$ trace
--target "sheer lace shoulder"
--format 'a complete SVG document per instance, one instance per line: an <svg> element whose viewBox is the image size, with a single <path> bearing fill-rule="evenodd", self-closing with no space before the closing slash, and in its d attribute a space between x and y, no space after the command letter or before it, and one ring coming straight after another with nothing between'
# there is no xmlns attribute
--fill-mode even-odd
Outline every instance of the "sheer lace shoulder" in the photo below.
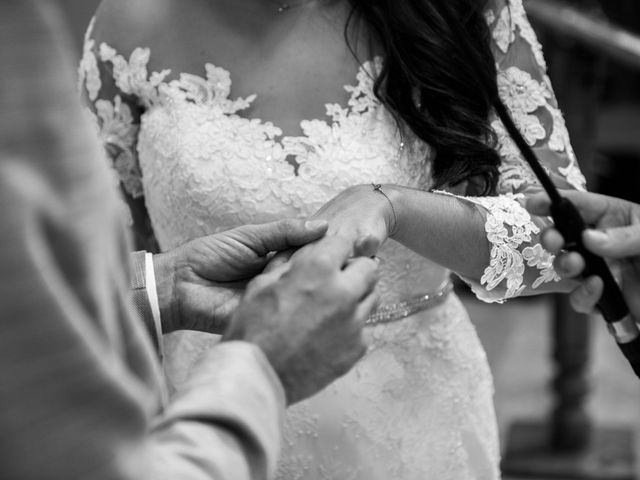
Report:
<svg viewBox="0 0 640 480"><path fill-rule="evenodd" d="M86 34L78 74L78 88L86 97L101 140L107 151L125 193L134 199L142 197L143 191L140 168L138 163L136 147L139 127L139 118L141 106L130 97L136 84L146 80L145 51L136 51L131 57L131 67L125 62L114 63L112 68L104 62L98 52L92 35L95 18L90 24Z"/></svg>
<svg viewBox="0 0 640 480"><path fill-rule="evenodd" d="M485 15L492 35L492 48L498 71L497 82L500 96L527 142L531 145L553 180L561 188L585 189L585 180L579 169L561 111L558 107L546 69L542 48L529 22L521 0L494 0ZM497 146L501 161L498 197L465 198L483 209L487 218L485 227L491 246L490 263L479 283L466 279L480 299L490 302L500 302L559 279L553 269L553 256L542 248L538 238L542 227L550 223L548 219L530 217L522 205L527 195L540 190L541 186L495 113L490 121L497 135Z"/></svg>
<svg viewBox="0 0 640 480"><path fill-rule="evenodd" d="M410 154L420 150L424 159L429 159L429 147L403 140L398 131L386 132L371 131L374 117L381 114L380 103L373 93L373 80L382 67L382 59L378 57L363 63L359 69L354 84L343 87L351 94L347 105L329 104L325 106L328 120L316 119L302 120L300 124L303 132L302 136L285 136L280 128L270 122L242 117L240 113L250 107L257 95L252 95L242 98L231 98L231 76L229 71L209 63L204 65L205 76L182 72L176 77L169 68L158 72L149 72L150 48L136 47L127 58L105 43L96 45L90 25L85 39L83 55L79 70L80 87L84 89L96 118L102 140L110 152L124 190L133 198L142 197L143 191L137 149L139 122L144 113L157 106L168 106L189 104L206 108L209 116L227 120L217 126L222 129L227 129L251 142L247 146L251 150L243 153L246 158L255 157L256 148L273 152L265 157L268 162L280 161L289 156L295 157L299 165L293 173L300 176L309 170L306 160L313 154L321 155L330 154L338 143L344 150L342 157L353 157L354 161L364 160L379 144L371 147L371 152L363 152L361 146L344 140L364 135L384 133L389 158L409 164ZM429 176L428 161L411 163L413 177L426 182ZM295 169L285 161L276 169L287 178ZM357 169L363 166L355 163L350 167ZM237 148L246 146L241 142Z"/></svg>
<svg viewBox="0 0 640 480"><path fill-rule="evenodd" d="M521 0L495 0L487 15L493 38L493 49L498 68L498 85L500 95L525 138L544 162L548 172L560 187L580 189L585 189L585 180L579 169L577 161L569 140L569 135L553 92L541 46L529 22ZM518 192L538 182L498 119L494 117L492 124L498 136L498 146L503 162L501 173L500 192Z"/></svg>
<svg viewBox="0 0 640 480"><path fill-rule="evenodd" d="M149 72L148 67L151 53L149 48L136 47L127 59L106 43L97 44L92 37L94 19L87 30L79 70L79 89L86 93L102 140L108 151L125 192L135 199L143 196L142 174L138 163L137 142L140 115L155 105L177 100L187 101L216 108L226 114L232 114L249 107L255 96L233 100L229 99L231 84L230 76L227 71L209 64L205 65L206 77L183 73L176 80L168 81L171 70L167 69L157 72Z"/></svg>

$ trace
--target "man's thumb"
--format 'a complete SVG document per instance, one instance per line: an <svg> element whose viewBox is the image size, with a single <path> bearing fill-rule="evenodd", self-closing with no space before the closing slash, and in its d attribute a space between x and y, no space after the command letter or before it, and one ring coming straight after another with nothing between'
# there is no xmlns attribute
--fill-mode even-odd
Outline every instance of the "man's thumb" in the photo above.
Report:
<svg viewBox="0 0 640 480"><path fill-rule="evenodd" d="M640 224L625 227L613 228L602 230L586 230L583 236L583 241L586 248L598 255L609 258L618 259L640 255Z"/></svg>

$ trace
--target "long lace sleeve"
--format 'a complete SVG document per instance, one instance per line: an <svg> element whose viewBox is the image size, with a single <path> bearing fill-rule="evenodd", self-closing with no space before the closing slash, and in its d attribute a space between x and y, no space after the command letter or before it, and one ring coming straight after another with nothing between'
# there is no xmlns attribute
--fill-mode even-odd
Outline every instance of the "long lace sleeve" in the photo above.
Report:
<svg viewBox="0 0 640 480"><path fill-rule="evenodd" d="M144 203L144 195L141 172L138 160L137 145L140 117L146 107L136 89L136 71L130 66L139 64L143 69L146 64L143 58L131 58L129 64L123 65L116 56L114 51L105 45L97 46L92 36L94 20L92 20L85 37L83 52L78 71L78 87L88 103L90 113L119 183L125 200L131 213L134 233L137 248L153 251L157 248ZM139 79L146 80L146 68ZM135 51L136 56L144 55L145 51Z"/></svg>
<svg viewBox="0 0 640 480"><path fill-rule="evenodd" d="M562 188L585 189L585 181L578 167L562 114L558 107L546 69L542 49L528 20L521 0L494 0L486 16L492 35L492 46L498 69L497 82L501 98L509 110L516 124L558 187ZM489 302L500 302L518 295L530 293L543 285L559 279L553 269L553 256L542 248L539 242L539 232L551 222L545 218L532 218L522 206L525 197L541 188L532 171L509 136L499 119L494 115L492 122L498 141L497 147L502 161L497 197L465 197L469 201L484 208L486 216L485 229L491 245L490 263L479 283L468 281L479 299Z"/></svg>

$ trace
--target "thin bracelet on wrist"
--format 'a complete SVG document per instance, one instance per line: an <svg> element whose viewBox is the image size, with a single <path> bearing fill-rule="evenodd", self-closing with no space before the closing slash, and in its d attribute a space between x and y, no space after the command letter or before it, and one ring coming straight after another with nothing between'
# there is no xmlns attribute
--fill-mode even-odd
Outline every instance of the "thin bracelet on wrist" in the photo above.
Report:
<svg viewBox="0 0 640 480"><path fill-rule="evenodd" d="M390 231L389 236L391 237L396 232L398 224L396 212L392 201L382 189L382 184L371 183L373 188L374 192L378 192L384 196L388 201L391 208L393 214L393 218L394 222L393 227Z"/></svg>

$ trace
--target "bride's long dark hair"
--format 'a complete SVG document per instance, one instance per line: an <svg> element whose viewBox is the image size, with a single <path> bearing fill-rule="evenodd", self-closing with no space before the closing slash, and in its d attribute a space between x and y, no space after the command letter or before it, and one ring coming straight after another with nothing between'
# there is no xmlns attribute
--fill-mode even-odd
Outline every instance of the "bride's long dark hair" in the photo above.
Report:
<svg viewBox="0 0 640 480"><path fill-rule="evenodd" d="M475 193L486 194L495 190L500 160L495 149L495 135L489 123L489 117L497 92L495 61L490 50L490 32L484 16L488 0L349 0L353 8L345 29L345 37L350 46L350 28L356 19L364 20L376 36L382 47L385 60L383 69L375 83L375 95L419 137L435 149L436 154L433 164L433 174L436 187L455 185L466 180L473 180Z"/></svg>

